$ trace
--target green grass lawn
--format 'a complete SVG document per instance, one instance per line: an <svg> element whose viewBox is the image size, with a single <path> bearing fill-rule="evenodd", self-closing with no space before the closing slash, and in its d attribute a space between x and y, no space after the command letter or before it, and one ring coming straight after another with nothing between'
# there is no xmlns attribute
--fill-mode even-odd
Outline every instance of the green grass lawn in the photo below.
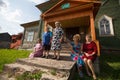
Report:
<svg viewBox="0 0 120 80"><path fill-rule="evenodd" d="M30 53L30 51L23 50L19 50L5 49L0 49L0 73L2 71L4 63L5 64L11 63L16 61L16 59L20 58L24 58L28 57L28 56Z"/></svg>
<svg viewBox="0 0 120 80"><path fill-rule="evenodd" d="M100 59L100 74L97 75L98 79L99 80L120 80L120 53L114 54L116 53L108 54L102 53L99 59ZM5 64L11 63L16 61L16 59L20 58L24 58L28 57L28 56L30 53L30 51L20 50L13 50L4 49L0 50L0 72L2 71L4 63ZM92 78L90 77L85 76L85 78L81 80L92 80ZM80 79L75 79L78 80Z"/></svg>

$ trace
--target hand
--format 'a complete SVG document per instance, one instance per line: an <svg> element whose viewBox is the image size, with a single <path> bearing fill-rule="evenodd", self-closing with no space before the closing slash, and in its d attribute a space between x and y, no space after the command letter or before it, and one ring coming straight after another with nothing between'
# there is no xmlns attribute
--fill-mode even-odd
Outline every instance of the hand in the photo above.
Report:
<svg viewBox="0 0 120 80"><path fill-rule="evenodd" d="M86 53L84 54L89 57L90 56L92 56L90 54Z"/></svg>
<svg viewBox="0 0 120 80"><path fill-rule="evenodd" d="M33 53L37 52L35 51L34 49Z"/></svg>
<svg viewBox="0 0 120 80"><path fill-rule="evenodd" d="M62 39L59 39L60 42L62 42Z"/></svg>
<svg viewBox="0 0 120 80"><path fill-rule="evenodd" d="M79 56L79 53L76 53L77 56Z"/></svg>
<svg viewBox="0 0 120 80"><path fill-rule="evenodd" d="M51 45L51 42L49 42L49 45Z"/></svg>

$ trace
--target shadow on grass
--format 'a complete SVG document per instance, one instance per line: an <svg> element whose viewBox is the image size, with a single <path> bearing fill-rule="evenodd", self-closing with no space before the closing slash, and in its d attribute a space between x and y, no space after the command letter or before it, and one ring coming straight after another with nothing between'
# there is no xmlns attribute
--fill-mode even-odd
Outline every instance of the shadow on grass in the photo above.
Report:
<svg viewBox="0 0 120 80"><path fill-rule="evenodd" d="M120 80L120 55L118 54L110 53L108 54L101 54L100 59L100 71L99 78L103 80Z"/></svg>

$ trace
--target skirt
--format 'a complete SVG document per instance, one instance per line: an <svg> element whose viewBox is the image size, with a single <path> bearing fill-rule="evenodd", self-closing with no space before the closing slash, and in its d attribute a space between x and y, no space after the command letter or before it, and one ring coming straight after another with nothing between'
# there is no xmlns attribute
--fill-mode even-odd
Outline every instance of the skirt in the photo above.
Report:
<svg viewBox="0 0 120 80"><path fill-rule="evenodd" d="M74 61L76 61L78 67L79 66L80 67L84 65L84 62L81 57L83 57L81 55L79 56L75 54L71 53L71 59Z"/></svg>

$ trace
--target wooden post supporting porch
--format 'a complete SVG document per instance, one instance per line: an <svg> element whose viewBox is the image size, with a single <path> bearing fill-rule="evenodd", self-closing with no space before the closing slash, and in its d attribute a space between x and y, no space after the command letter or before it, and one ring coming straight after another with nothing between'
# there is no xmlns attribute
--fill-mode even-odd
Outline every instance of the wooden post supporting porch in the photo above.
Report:
<svg viewBox="0 0 120 80"><path fill-rule="evenodd" d="M45 19L44 24L44 32L45 32L47 25L47 21Z"/></svg>
<svg viewBox="0 0 120 80"><path fill-rule="evenodd" d="M91 33L90 31L92 38L93 41L96 40L95 28L94 23L94 19L93 12L91 12L90 15L90 29Z"/></svg>

